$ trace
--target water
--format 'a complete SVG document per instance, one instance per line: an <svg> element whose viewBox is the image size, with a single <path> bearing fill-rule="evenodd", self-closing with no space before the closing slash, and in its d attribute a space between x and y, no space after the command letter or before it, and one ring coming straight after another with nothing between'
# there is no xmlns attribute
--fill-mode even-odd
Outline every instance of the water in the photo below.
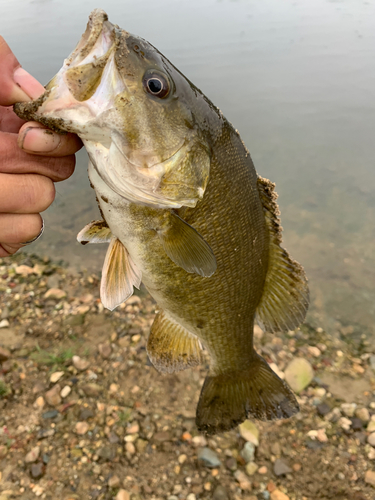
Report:
<svg viewBox="0 0 375 500"><path fill-rule="evenodd" d="M252 155L258 172L276 182L284 230L284 243L293 256L303 264L309 277L312 299L308 322L334 331L341 325L352 325L356 338L368 333L375 342L375 178L374 145L375 115L375 3L355 0L332 0L296 1L288 0L212 1L140 0L133 2L106 0L104 7L112 21L148 40L160 50L219 107L240 132ZM0 0L1 13L0 31L17 55L24 67L45 83L56 73L84 30L89 12L99 6L97 1L41 0L12 2ZM57 200L45 214L46 232L42 239L29 250L63 259L76 268L100 269L105 249L98 246L82 247L75 241L75 234L89 221L98 217L94 193L88 186L85 153L79 153L75 175L70 180L57 186Z"/></svg>

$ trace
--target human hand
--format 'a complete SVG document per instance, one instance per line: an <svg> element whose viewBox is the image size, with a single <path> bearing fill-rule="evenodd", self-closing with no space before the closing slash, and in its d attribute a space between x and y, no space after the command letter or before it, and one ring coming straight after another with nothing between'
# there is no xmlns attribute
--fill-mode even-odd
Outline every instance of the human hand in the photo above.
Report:
<svg viewBox="0 0 375 500"><path fill-rule="evenodd" d="M40 213L48 208L54 200L55 196L54 182L65 180L73 173L75 165L75 153L83 146L80 140L75 134L60 135L50 131L37 122L24 122L13 113L12 104L22 101L29 101L38 97L44 92L44 87L22 68L4 39L0 35L0 258L14 253L20 248L40 234L43 223Z"/></svg>

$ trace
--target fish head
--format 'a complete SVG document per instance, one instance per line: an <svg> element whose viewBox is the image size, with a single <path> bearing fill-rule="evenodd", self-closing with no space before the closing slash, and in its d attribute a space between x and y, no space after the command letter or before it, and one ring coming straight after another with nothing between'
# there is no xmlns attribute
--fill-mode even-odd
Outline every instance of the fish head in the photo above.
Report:
<svg viewBox="0 0 375 500"><path fill-rule="evenodd" d="M86 30L75 49L65 61L62 68L47 85L45 94L35 101L18 106L17 114L39 121L52 129L76 133L83 140L91 161L103 181L115 192L130 201L158 208L178 208L182 206L194 207L203 196L209 179L210 161L210 147L208 141L197 122L196 112L189 103L197 90L163 55L148 42L123 30L111 23L103 10L97 9L91 13Z"/></svg>

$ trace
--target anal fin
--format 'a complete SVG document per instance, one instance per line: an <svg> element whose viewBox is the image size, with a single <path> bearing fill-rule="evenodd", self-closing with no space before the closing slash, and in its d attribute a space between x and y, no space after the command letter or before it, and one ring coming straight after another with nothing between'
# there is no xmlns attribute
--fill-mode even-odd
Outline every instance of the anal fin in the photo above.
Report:
<svg viewBox="0 0 375 500"><path fill-rule="evenodd" d="M121 242L116 237L112 237L107 252L103 266L100 293L101 300L103 304L107 309L112 310L125 301L133 294L133 287L139 288L141 283L142 275L132 260L127 250Z"/></svg>
<svg viewBox="0 0 375 500"><path fill-rule="evenodd" d="M150 359L156 369L161 372L166 373L171 373L195 366L201 363L201 345L199 339L173 320L167 317L165 313L162 311L156 315L147 343L147 352Z"/></svg>
<svg viewBox="0 0 375 500"><path fill-rule="evenodd" d="M306 276L302 266L292 258L286 250L281 247L281 237L282 229L279 217L280 213L276 202L277 196L274 190L275 184L259 176L257 185L264 212L267 229L269 233L269 263L262 296L256 311L256 319L260 326L267 331L271 332L292 330L298 327L304 320L309 304L309 291Z"/></svg>

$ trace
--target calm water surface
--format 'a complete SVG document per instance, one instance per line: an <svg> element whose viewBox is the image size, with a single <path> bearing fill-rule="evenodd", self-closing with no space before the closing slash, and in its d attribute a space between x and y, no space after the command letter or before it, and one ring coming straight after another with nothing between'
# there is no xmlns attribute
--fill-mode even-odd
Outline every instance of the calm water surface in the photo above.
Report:
<svg viewBox="0 0 375 500"><path fill-rule="evenodd" d="M1 14L0 31L13 49L24 67L45 83L56 73L84 30L89 12L96 7L104 7L111 20L127 30L148 40L161 51L219 107L240 132L251 153L259 173L277 183L286 246L294 257L304 265L310 281L312 300L308 322L334 331L341 325L353 325L356 338L365 333L375 343L375 157L375 2L354 0L312 0L298 1L284 0L214 1L138 0L134 2L107 0L101 5L99 1L45 0L0 0ZM58 186L56 203L45 213L46 227L45 236L31 249L41 254L63 259L73 267L100 270L105 249L101 247L81 247L75 240L76 233L88 222L98 216L94 194L89 187L86 171L87 155L83 152L78 155L76 172L70 180Z"/></svg>

